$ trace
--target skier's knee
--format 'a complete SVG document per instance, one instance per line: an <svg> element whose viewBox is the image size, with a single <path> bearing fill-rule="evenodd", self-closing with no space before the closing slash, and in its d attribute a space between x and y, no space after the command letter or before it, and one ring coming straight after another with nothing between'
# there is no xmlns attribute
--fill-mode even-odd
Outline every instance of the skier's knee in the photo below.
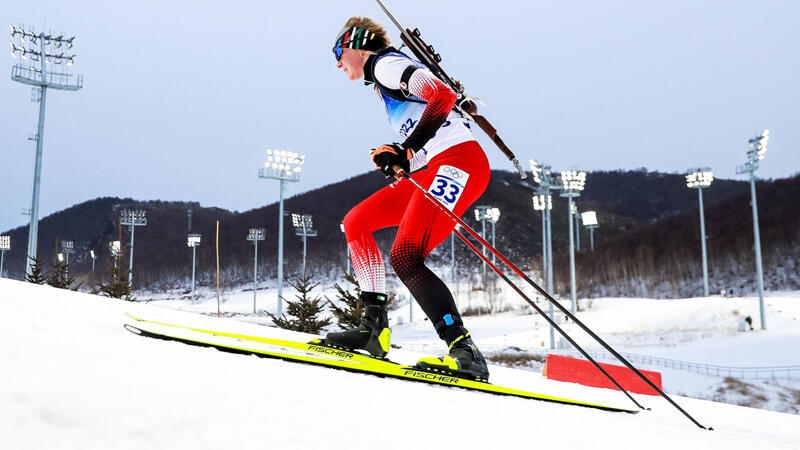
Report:
<svg viewBox="0 0 800 450"><path fill-rule="evenodd" d="M422 249L416 246L407 244L396 245L391 249L390 263L396 274L402 279L410 277L419 272L424 266L424 257Z"/></svg>

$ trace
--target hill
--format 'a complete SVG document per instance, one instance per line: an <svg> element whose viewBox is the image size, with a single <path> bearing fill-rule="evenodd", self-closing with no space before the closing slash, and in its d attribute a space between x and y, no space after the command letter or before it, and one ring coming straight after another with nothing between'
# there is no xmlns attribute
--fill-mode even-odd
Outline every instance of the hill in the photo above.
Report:
<svg viewBox="0 0 800 450"><path fill-rule="evenodd" d="M212 284L216 267L214 236L219 219L221 263L225 285L241 284L251 279L253 247L245 238L250 227L265 227L268 239L259 245L259 272L262 278L276 277L277 229L278 203L243 212L234 212L190 202L143 201L106 197L79 204L41 219L39 230L39 254L47 261L54 260L60 240L73 240L77 252L71 258L71 272L89 288L107 276L110 256L106 244L112 240L130 241L127 228L118 226L119 210L126 208L146 209L148 226L136 228L134 287L156 289L185 288L190 280L191 252L186 246L187 232L202 233L203 241L197 252L197 274L199 286ZM639 171L589 172L586 191L576 200L580 211L597 210L601 228L595 232L596 253L588 253L587 232L582 233L582 249L578 260L581 292L614 295L643 295L643 289L656 295L683 295L695 291L699 278L699 251L696 191L685 188L684 175ZM346 247L339 226L344 214L354 205L387 183L378 173L367 173L289 198L285 202L286 212L312 213L319 236L308 239L308 269L324 277L335 277L346 259ZM714 289L735 287L743 290L752 285L747 279L749 255L746 249L753 230L748 230L749 184L740 181L716 180L711 188L704 190L710 253L715 280ZM499 207L502 214L496 229L497 247L518 265L537 276L541 269L541 218L531 205L532 184L510 172L494 171L489 188L477 203ZM789 267L783 264L785 254L797 261L797 191L800 180L796 178L758 183L762 218L762 238L769 289L800 287ZM565 294L568 275L566 260L567 232L566 199L554 197L553 236L559 293ZM22 279L27 226L9 230L14 248L6 257L7 277ZM286 274L299 272L303 246L288 217L284 225ZM460 242L455 246L459 276L468 277L480 270L480 261ZM450 264L449 245L442 245L430 258L433 265ZM393 234L391 229L375 233L381 247L388 251ZM477 229L481 228L470 211L463 219ZM99 254L95 271L91 271L90 249ZM191 231L186 216L192 210Z"/></svg>

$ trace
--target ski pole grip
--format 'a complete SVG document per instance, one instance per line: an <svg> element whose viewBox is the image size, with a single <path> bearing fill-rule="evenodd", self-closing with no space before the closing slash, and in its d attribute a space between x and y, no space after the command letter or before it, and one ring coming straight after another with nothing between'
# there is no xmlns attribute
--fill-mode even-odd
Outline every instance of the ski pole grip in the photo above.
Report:
<svg viewBox="0 0 800 450"><path fill-rule="evenodd" d="M402 177L406 177L408 176L403 169L398 165L393 165L392 167L396 175L398 175Z"/></svg>

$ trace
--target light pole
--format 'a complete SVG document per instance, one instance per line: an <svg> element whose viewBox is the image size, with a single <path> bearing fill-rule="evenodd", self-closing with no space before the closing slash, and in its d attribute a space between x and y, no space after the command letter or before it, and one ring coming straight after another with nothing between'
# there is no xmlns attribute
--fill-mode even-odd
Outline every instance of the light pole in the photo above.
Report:
<svg viewBox="0 0 800 450"><path fill-rule="evenodd" d="M116 268L118 264L118 260L121 253L121 242L117 240L118 241L113 241L109 242L108 246L110 252L114 258Z"/></svg>
<svg viewBox="0 0 800 450"><path fill-rule="evenodd" d="M576 251L580 252L581 248L580 243L580 216L578 208L576 203L573 203L573 215L575 223L574 222L575 227Z"/></svg>
<svg viewBox="0 0 800 450"><path fill-rule="evenodd" d="M312 216L305 214L302 215L298 214L292 214L292 221L296 231L296 235L303 237L303 270L302 268L303 279L306 275L306 266L307 244L307 237L313 237L317 236L317 232L313 228Z"/></svg>
<svg viewBox="0 0 800 450"><path fill-rule="evenodd" d="M145 216L146 212L143 210L121 210L121 225L126 225L130 226L131 237L130 246L130 257L128 279L128 284L132 289L132 271L134 247L134 235L136 226L147 226L147 220Z"/></svg>
<svg viewBox="0 0 800 450"><path fill-rule="evenodd" d="M92 269L93 273L95 269L95 263L96 255L94 251L95 250L90 250L90 256L92 260Z"/></svg>
<svg viewBox="0 0 800 450"><path fill-rule="evenodd" d="M499 208L494 207L489 209L487 212L488 219L492 225L492 247L496 248L495 237L495 225L499 219L500 216L500 212ZM492 263L496 265L496 256L493 252L492 257Z"/></svg>
<svg viewBox="0 0 800 450"><path fill-rule="evenodd" d="M347 271L348 274L352 274L352 265L350 261L350 250L349 245L345 238L346 256L345 267ZM345 233L344 223L340 223L340 229L343 234Z"/></svg>
<svg viewBox="0 0 800 450"><path fill-rule="evenodd" d="M187 246L192 248L192 271L191 294L191 303L194 304L195 300L195 280L196 258L196 249L201 243L201 234L192 233L187 235Z"/></svg>
<svg viewBox="0 0 800 450"><path fill-rule="evenodd" d="M282 314L283 265L283 196L286 182L298 182L305 156L294 152L279 150L267 150L267 160L264 167L259 170L259 178L280 180L279 193L278 257L277 307L277 315L279 318Z"/></svg>
<svg viewBox="0 0 800 450"><path fill-rule="evenodd" d="M11 31L10 38L11 55L15 58L19 55L20 61L12 67L11 80L33 86L32 101L39 103L39 111L37 133L28 138L36 142L36 149L30 217L26 270L27 275L32 275L32 265L37 254L39 195L40 191L46 96L48 88L62 90L75 91L82 88L83 76L70 74L67 67L72 66L76 55L64 53L72 48L74 37L66 38L62 35L56 36L32 31L30 27L26 30L21 26L8 25ZM58 71L52 70L54 65L58 65Z"/></svg>
<svg viewBox="0 0 800 450"><path fill-rule="evenodd" d="M537 194L532 196L534 210L541 211L542 221L542 258L543 262L542 271L543 279L547 279L548 268L547 251L548 244L547 229L547 212L552 209L552 195ZM537 190L541 191L543 189L540 188Z"/></svg>
<svg viewBox="0 0 800 450"><path fill-rule="evenodd" d="M481 236L485 241L486 237L486 221L489 217L488 212L491 207L486 205L481 205L476 207L474 211L476 220L481 222L482 228ZM486 289L486 283L487 265L484 259L482 273L482 278L484 290ZM481 249L484 256L486 255L486 250L485 246Z"/></svg>
<svg viewBox="0 0 800 450"><path fill-rule="evenodd" d="M553 294L554 289L553 270L552 247L552 222L551 218L552 206L552 199L551 190L558 190L562 187L556 182L554 182L550 166L531 159L530 164L534 180L539 186L542 194L547 200L547 208L543 209L546 228L546 269L547 289L549 293ZM555 349L555 335L554 328L552 324L554 320L554 305L549 301L549 316L551 320L550 331L550 348Z"/></svg>
<svg viewBox="0 0 800 450"><path fill-rule="evenodd" d="M66 272L67 278L69 273L68 271L69 259L69 255L73 253L74 253L74 242L72 241L61 241L62 253L66 255L66 263L67 267Z"/></svg>
<svg viewBox="0 0 800 450"><path fill-rule="evenodd" d="M248 233L247 240L253 242L254 246L254 264L253 299L253 313L256 314L257 312L256 302L257 284L257 247L259 241L265 240L265 228L250 228Z"/></svg>
<svg viewBox="0 0 800 450"><path fill-rule="evenodd" d="M568 198L569 227L570 277L571 311L575 315L577 302L576 295L575 253L573 230L573 199L580 196L581 191L584 189L586 180L586 172L580 171L569 170L567 171L561 171L560 175L562 190L560 196Z"/></svg>
<svg viewBox="0 0 800 450"><path fill-rule="evenodd" d="M713 180L713 174L710 168L707 167L703 168L696 168L688 169L686 175L687 188L694 188L698 190L700 225L701 248L702 256L703 284L704 296L708 298L709 294L708 272L706 242L707 238L705 230L703 199L702 191L704 187L709 187Z"/></svg>
<svg viewBox="0 0 800 450"><path fill-rule="evenodd" d="M737 174L749 174L750 178L751 192L751 202L753 217L755 254L756 258L757 282L759 297L761 329L766 331L765 310L763 292L763 273L758 220L756 192L755 185L756 178L755 172L759 167L759 161L765 157L770 136L769 130L765 129L760 135L750 139L748 142L750 148L747 152L747 163L737 167Z"/></svg>
<svg viewBox="0 0 800 450"><path fill-rule="evenodd" d="M595 211L588 211L581 213L581 221L584 227L588 229L590 233L590 248L593 253L594 249L593 231L599 227Z"/></svg>
<svg viewBox="0 0 800 450"><path fill-rule="evenodd" d="M451 268L450 273L451 271L451 283L457 284L455 272L455 236L456 236L455 232L451 232ZM456 225L456 229L460 226Z"/></svg>
<svg viewBox="0 0 800 450"><path fill-rule="evenodd" d="M11 246L10 245L10 236L6 235L0 237L0 277L4 277L3 276L4 256L5 252L10 250Z"/></svg>

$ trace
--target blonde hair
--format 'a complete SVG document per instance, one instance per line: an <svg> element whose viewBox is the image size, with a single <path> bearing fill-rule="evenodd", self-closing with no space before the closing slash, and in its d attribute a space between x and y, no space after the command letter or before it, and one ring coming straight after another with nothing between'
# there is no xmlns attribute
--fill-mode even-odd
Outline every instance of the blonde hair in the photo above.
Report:
<svg viewBox="0 0 800 450"><path fill-rule="evenodd" d="M354 27L364 28L375 34L376 39L378 39L382 47L386 47L390 45L390 38L388 33L384 27L379 23L368 17L360 16L353 16L346 21L344 27Z"/></svg>

